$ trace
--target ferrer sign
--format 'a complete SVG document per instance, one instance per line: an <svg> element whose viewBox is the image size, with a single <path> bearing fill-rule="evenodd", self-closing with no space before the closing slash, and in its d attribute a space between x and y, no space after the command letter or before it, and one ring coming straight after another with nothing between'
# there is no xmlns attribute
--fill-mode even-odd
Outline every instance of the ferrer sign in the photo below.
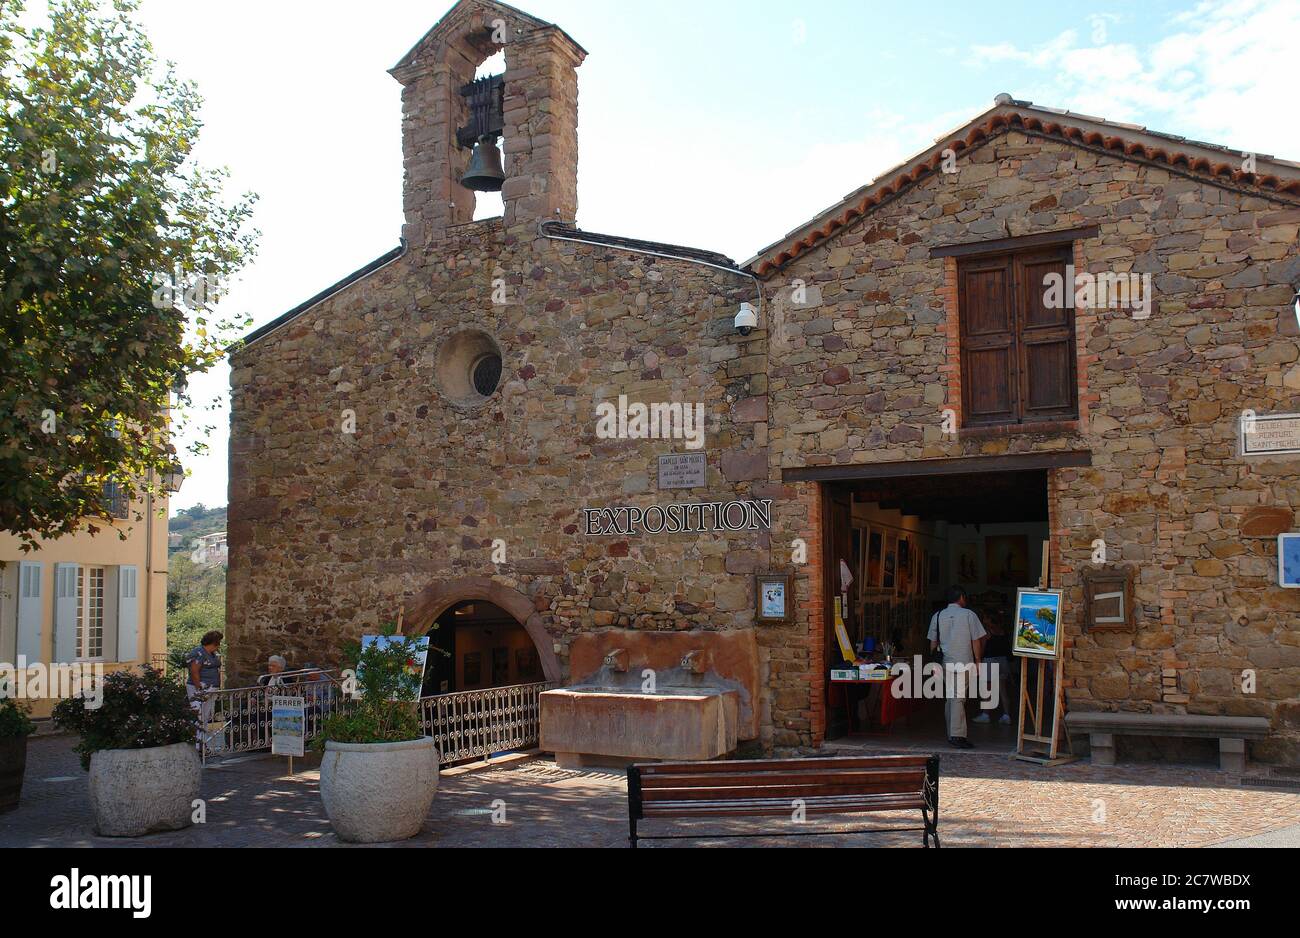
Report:
<svg viewBox="0 0 1300 938"><path fill-rule="evenodd" d="M652 535L663 534L761 531L770 530L772 500L690 504L678 503L647 508L623 507L608 509L584 508L585 532L589 537Z"/></svg>

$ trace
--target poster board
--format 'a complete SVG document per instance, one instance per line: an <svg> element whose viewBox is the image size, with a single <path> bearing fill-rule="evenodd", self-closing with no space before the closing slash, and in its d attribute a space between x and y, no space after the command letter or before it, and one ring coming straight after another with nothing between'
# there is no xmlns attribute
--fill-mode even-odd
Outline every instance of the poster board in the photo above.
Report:
<svg viewBox="0 0 1300 938"><path fill-rule="evenodd" d="M399 635L390 636L363 636L361 640L362 653L376 645L383 647L395 645L402 645L408 641L414 641L415 653L407 662L404 680L408 688L413 690L415 699L419 698L424 682L430 644L430 640L427 636L419 639L409 639ZM358 668L358 684L361 683L362 668Z"/></svg>
<svg viewBox="0 0 1300 938"><path fill-rule="evenodd" d="M305 715L306 709L305 700L300 697L286 697L276 696L271 698L272 716L272 754L276 756L303 757L305 753L306 720Z"/></svg>

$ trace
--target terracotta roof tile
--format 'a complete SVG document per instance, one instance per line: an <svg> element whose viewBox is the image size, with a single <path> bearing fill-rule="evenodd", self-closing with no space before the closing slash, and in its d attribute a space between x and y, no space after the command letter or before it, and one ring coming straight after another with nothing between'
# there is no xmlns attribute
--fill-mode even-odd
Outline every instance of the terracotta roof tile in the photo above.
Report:
<svg viewBox="0 0 1300 938"><path fill-rule="evenodd" d="M821 216L760 253L745 266L759 276L768 275L823 242L835 232L861 218L883 202L939 170L946 150L951 149L959 155L995 136L1017 129L1049 136L1204 175L1236 185L1268 190L1285 195L1300 195L1300 177L1286 177L1267 172L1247 173L1241 170L1240 154L1222 146L1196 143L1180 137L1153 132L1132 124L1120 124L1015 102L1012 110L993 111L952 133L916 165L906 164L858 191ZM1166 147L1079 125L1084 122L1105 125L1107 130L1122 130L1183 144L1185 148ZM1236 161L1213 161L1204 155L1186 151L1191 148L1210 149ZM1257 155L1257 160L1269 160L1291 169L1295 164ZM1043 111L1064 119L1057 120L1040 116Z"/></svg>

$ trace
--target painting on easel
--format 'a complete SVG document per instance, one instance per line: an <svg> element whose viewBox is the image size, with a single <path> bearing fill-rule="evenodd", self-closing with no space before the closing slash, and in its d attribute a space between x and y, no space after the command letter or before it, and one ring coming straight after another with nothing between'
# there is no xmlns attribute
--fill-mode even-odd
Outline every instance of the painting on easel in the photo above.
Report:
<svg viewBox="0 0 1300 938"><path fill-rule="evenodd" d="M1062 616L1063 592L1059 590L1039 590L1020 589L1017 596L1013 652L1015 656L1051 659L1060 659L1060 624Z"/></svg>

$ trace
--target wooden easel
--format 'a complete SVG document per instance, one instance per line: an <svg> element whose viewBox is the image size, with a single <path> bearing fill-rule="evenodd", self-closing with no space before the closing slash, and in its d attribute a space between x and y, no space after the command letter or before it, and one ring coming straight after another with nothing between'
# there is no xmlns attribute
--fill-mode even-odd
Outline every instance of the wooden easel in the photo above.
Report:
<svg viewBox="0 0 1300 938"><path fill-rule="evenodd" d="M1077 761L1064 721L1065 705L1063 690L1063 668L1061 659L1035 658L1035 689L1031 699L1030 657L1021 657L1020 696L1017 749L1014 759L1050 767ZM1050 735L1044 735L1044 698L1047 687L1049 667L1052 673L1052 713ZM1042 572L1039 589L1050 589L1049 546L1046 541L1043 546ZM1060 754L1062 735L1070 755L1066 756ZM1032 720L1032 732L1026 732L1026 714ZM1018 629L1018 623L1013 622L1013 637ZM1058 631L1064 623L1057 623Z"/></svg>

